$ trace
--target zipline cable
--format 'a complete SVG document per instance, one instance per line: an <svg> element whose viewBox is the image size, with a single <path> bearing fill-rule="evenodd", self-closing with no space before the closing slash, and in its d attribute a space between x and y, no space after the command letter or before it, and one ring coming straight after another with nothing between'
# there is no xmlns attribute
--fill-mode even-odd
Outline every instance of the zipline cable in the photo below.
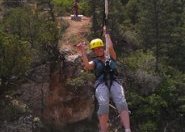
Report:
<svg viewBox="0 0 185 132"><path fill-rule="evenodd" d="M105 0L105 7L104 7L104 10L105 12L104 12L104 26L103 27L104 29L103 30L104 30L104 33L106 33L107 32L107 24L108 24L108 0ZM109 53L109 43L107 43L108 42L108 40L105 41L106 42L106 54L105 54L106 61L110 59L110 53ZM106 39L107 39L107 36ZM105 34L106 35L106 34Z"/></svg>
<svg viewBox="0 0 185 132"><path fill-rule="evenodd" d="M105 0L105 18L107 21L108 17L108 0Z"/></svg>

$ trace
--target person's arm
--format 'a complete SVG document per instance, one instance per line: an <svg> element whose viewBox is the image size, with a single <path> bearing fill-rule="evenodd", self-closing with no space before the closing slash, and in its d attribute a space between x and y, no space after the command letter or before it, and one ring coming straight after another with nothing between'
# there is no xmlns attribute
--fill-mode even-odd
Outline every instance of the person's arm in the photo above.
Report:
<svg viewBox="0 0 185 132"><path fill-rule="evenodd" d="M112 41L109 34L107 32L105 35L106 44L110 45L109 46L109 53L111 58L115 60L116 60L117 57L116 54L115 50L114 50Z"/></svg>
<svg viewBox="0 0 185 132"><path fill-rule="evenodd" d="M84 68L87 70L92 70L94 68L94 64L93 61L88 62L90 61L88 60L84 45L85 44L81 43L77 45L77 47L79 50L81 54L82 62L83 60Z"/></svg>
<svg viewBox="0 0 185 132"><path fill-rule="evenodd" d="M94 68L94 64L93 61L90 61L90 63L87 57L86 53L82 53L81 56L82 54L82 59L84 64L84 68L87 70L92 70Z"/></svg>

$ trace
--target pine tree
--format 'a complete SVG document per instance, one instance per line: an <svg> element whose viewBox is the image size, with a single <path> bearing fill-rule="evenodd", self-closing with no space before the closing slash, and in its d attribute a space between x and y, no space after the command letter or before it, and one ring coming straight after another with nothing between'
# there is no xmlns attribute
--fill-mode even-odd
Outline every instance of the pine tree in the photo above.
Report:
<svg viewBox="0 0 185 132"><path fill-rule="evenodd" d="M169 9L168 7L168 13L171 20L170 25L171 23L172 30L170 34L169 44L167 53L168 59L169 64L170 64L180 70L184 72L185 70L185 51L185 30L185 1L183 0L171 0L171 5Z"/></svg>
<svg viewBox="0 0 185 132"><path fill-rule="evenodd" d="M177 44L178 44L177 40L181 40L182 42L179 43L183 43L183 37L182 37L183 32L181 32L182 34L178 34L179 30L183 31L185 29L181 26L183 25L183 21L181 17L183 17L183 5L182 1L166 0L140 0L140 7L141 11L140 12L139 31L140 35L142 39L143 48L146 50L151 50L155 52L156 56L156 71L160 70L159 69L159 64L162 60L169 61L168 57L173 52L169 52L170 50L178 48ZM179 15L179 7L181 12Z"/></svg>
<svg viewBox="0 0 185 132"><path fill-rule="evenodd" d="M23 75L24 75L25 71L28 70L32 60L31 59L31 49L28 42L26 41L22 41L17 37L12 36L14 35L9 35L2 32L0 32L0 76L1 82L0 86L1 90L6 88L6 86L9 82L9 80L13 77L17 77L17 78Z"/></svg>

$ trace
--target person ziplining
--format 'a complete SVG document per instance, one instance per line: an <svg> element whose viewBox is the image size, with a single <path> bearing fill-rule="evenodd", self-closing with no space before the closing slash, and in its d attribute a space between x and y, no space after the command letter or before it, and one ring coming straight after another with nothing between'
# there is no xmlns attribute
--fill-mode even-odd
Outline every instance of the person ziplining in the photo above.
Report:
<svg viewBox="0 0 185 132"><path fill-rule="evenodd" d="M117 58L110 35L107 31L107 27L108 13L108 0L105 0L105 17L103 30L103 34L105 38L105 46L103 41L99 38L94 39L90 41L89 46L90 49L95 53L96 57L96 58L90 61L88 60L85 49L85 45L83 41L77 45L78 50L80 51L83 63L86 70L94 70L95 76L96 76L95 89L95 96L98 102L99 108L97 112L100 126L100 132L108 132L109 109L109 105L110 97L111 97L116 106L117 109L120 115L121 121L122 126L125 128L125 132L131 132L130 126L130 122L128 108L123 88L117 77L117 69L116 60Z"/></svg>

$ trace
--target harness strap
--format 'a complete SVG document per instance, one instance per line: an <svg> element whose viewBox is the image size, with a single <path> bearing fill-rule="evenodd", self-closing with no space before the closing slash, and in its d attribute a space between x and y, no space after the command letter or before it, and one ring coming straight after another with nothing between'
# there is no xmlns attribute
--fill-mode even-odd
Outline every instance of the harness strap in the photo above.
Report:
<svg viewBox="0 0 185 132"><path fill-rule="evenodd" d="M114 74L113 76L114 72L111 68L110 65L110 60L107 60L105 63L104 76L105 83L108 87L110 90L114 77L113 78Z"/></svg>

